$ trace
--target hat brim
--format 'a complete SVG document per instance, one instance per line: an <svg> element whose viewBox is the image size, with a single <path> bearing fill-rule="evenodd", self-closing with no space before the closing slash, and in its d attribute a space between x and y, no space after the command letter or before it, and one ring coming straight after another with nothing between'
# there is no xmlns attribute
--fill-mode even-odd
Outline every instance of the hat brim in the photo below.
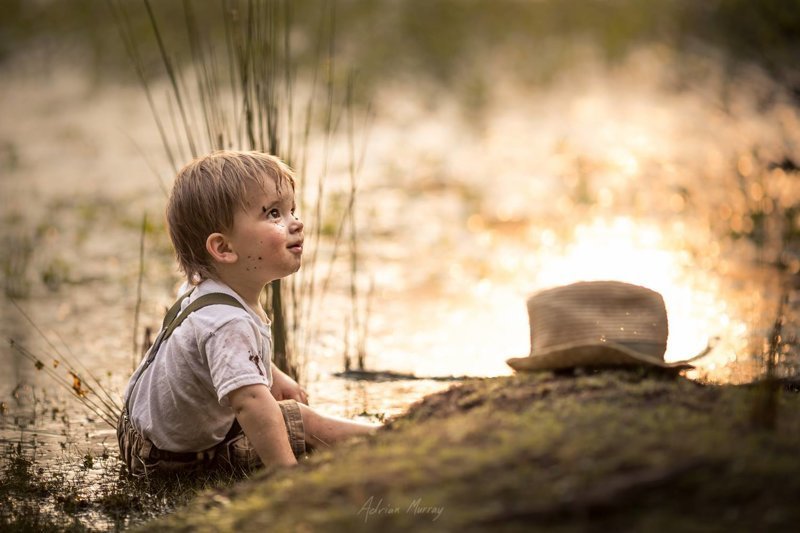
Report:
<svg viewBox="0 0 800 533"><path fill-rule="evenodd" d="M705 355L709 350L688 360L668 363L658 358L628 348L622 345L608 342L601 344L569 344L556 347L545 352L525 357L511 358L506 361L509 366L518 371L529 371L552 370L580 367L619 366L637 366L646 365L675 370L685 370L695 368L689 362Z"/></svg>

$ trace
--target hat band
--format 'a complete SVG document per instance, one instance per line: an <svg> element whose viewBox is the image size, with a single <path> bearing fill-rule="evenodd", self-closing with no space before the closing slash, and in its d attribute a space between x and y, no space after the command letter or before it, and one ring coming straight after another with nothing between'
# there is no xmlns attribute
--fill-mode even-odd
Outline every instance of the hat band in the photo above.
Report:
<svg viewBox="0 0 800 533"><path fill-rule="evenodd" d="M647 356L663 359L663 356L666 350L666 343L655 341L631 341L612 339L607 340L579 341L566 344L571 345L581 344L585 346L588 345L602 346L606 345L613 346L621 346L631 351L640 353ZM543 353L562 347L565 344L559 344L554 346L538 347L533 351L532 355Z"/></svg>
<svg viewBox="0 0 800 533"><path fill-rule="evenodd" d="M623 346L628 349L637 352L653 356L662 358L666 350L666 344L658 342L645 342L639 341L635 342L620 340L613 343Z"/></svg>

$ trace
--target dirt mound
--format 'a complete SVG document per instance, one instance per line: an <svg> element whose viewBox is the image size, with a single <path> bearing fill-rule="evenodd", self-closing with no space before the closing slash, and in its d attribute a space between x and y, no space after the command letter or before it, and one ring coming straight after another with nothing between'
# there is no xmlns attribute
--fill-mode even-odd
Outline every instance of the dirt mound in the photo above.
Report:
<svg viewBox="0 0 800 533"><path fill-rule="evenodd" d="M753 530L794 528L800 518L800 462L796 459L800 436L800 395L786 391L779 392L776 431L758 429L750 422L757 391L743 387L703 386L679 377L639 371L610 370L576 375L539 374L470 381L422 400L375 437L319 453L294 470L259 475L227 492L203 496L194 506L156 524L159 529L276 530L358 529L369 530L463 530L491 528L560 531L611 530Z"/></svg>

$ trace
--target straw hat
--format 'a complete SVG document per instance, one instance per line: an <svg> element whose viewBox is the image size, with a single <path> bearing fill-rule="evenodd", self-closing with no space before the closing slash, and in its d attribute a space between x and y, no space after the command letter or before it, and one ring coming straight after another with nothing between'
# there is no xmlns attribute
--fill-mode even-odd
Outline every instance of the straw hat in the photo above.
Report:
<svg viewBox="0 0 800 533"><path fill-rule="evenodd" d="M664 362L668 333L668 320L663 298L659 293L643 287L615 281L578 282L576 283L539 292L527 300L531 337L531 352L529 356L509 359L507 363L517 371L551 370L578 367L616 366L620 365L633 366L646 365L678 370L695 368L689 362L706 355L711 348L690 359L670 363Z"/></svg>

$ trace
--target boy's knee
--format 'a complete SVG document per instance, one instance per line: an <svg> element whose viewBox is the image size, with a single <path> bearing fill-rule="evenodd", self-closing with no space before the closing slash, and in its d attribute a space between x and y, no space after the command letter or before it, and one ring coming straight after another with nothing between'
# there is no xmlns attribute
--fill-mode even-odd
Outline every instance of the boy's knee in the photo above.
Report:
<svg viewBox="0 0 800 533"><path fill-rule="evenodd" d="M315 424L317 420L319 420L320 416L318 413L308 406L304 404L297 402L299 407L304 426L308 427Z"/></svg>
<svg viewBox="0 0 800 533"><path fill-rule="evenodd" d="M321 446L326 446L329 444L319 439L319 433L324 431L324 427L320 423L322 416L314 410L306 405L298 403L304 429L304 437L306 449L309 453L314 451Z"/></svg>

